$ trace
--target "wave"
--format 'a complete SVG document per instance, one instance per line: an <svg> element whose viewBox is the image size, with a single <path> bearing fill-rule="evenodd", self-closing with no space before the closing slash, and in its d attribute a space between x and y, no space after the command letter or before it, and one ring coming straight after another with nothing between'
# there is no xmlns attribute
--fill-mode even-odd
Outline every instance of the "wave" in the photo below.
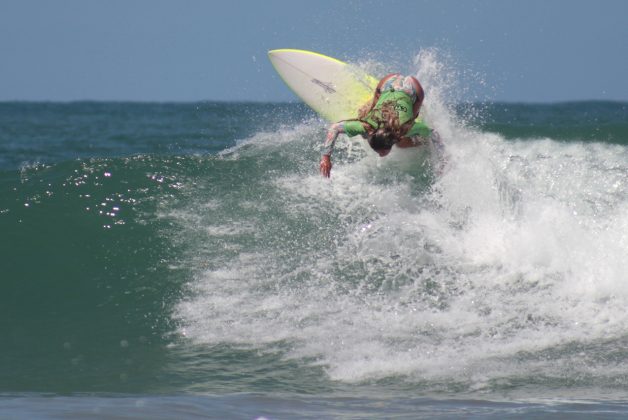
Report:
<svg viewBox="0 0 628 420"><path fill-rule="evenodd" d="M624 143L563 134L551 138L551 125L528 133L521 126L508 133L477 118L485 108L461 110L455 106L461 91L445 62L431 49L417 56L414 72L429 88L424 110L426 120L437 128L446 143L446 169L440 174L434 171L426 150L396 150L382 160L356 140L339 140L331 181L322 179L316 170L324 124L303 109L284 105L225 105L211 122L213 129L196 136L205 123L197 114L191 126L173 130L148 153L151 133L138 142L127 125L94 136L112 147L98 156L84 157L79 146L58 153L54 159L37 161L56 140L72 139L55 130L49 146L27 150L0 172L0 200L1 306L5 309L8 340L0 356L9 362L0 390L144 392L148 390L247 391L264 389L312 392L374 384L428 392L503 391L529 386L552 388L627 388L621 365L624 356L628 295L625 284L628 220L628 151ZM149 133L156 127L140 105L129 105L116 119L138 114ZM173 107L158 106L159 127L171 120L185 125ZM576 111L555 107L566 127ZM511 106L508 112L527 122L526 110ZM243 130L237 129L237 109L246 109ZM210 152L201 153L203 141L213 142ZM73 118L65 108L53 117Z"/></svg>
<svg viewBox="0 0 628 420"><path fill-rule="evenodd" d="M198 196L184 218L174 215L188 238L192 231L198 238L195 259L196 273L176 311L186 342L209 347L223 345L281 353L284 360L297 360L323 369L334 382L359 383L395 378L433 390L490 390L514 387L519 383L553 386L625 384L614 355L622 348L626 331L626 252L628 151L622 145L565 143L547 139L507 141L504 136L475 129L463 121L435 94L426 100L426 114L444 137L449 157L447 172L435 179L419 163L418 155L400 153L378 160L356 143L346 142L329 183L309 169L316 159L314 152L301 153L321 131L305 127L273 134L293 139L281 147L264 142L264 135L254 137L249 149L235 151L225 159L259 159L264 170L241 177L237 185ZM430 55L418 58L419 76L427 80L426 68L436 68ZM190 226L190 213L196 216Z"/></svg>

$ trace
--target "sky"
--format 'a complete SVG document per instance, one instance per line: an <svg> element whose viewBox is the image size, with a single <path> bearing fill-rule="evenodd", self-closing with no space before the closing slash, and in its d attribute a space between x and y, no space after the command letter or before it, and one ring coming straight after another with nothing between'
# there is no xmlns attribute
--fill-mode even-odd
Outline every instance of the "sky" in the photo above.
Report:
<svg viewBox="0 0 628 420"><path fill-rule="evenodd" d="M447 58L447 72L476 75L458 81L487 100L515 102L550 102L580 100L628 100L628 0L605 0L313 0L205 1L121 0L0 0L0 100L51 101L95 100L168 101L296 101L295 97L277 76L267 58L269 49L292 48L311 50L355 63L368 59L399 67L400 72L413 71L413 58L423 50L432 50Z"/></svg>

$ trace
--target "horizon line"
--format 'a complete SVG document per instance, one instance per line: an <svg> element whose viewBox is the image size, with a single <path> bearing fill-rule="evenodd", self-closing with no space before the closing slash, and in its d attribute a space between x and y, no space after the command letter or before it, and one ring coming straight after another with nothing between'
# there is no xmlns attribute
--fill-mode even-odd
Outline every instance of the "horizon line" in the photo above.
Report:
<svg viewBox="0 0 628 420"><path fill-rule="evenodd" d="M281 101L247 100L222 100L210 99L188 100L140 100L118 99L72 99L62 100L40 99L0 99L0 104L18 103L59 104L100 103L104 104L108 103L112 104L116 103L135 104L178 104L182 105L187 104L255 104L260 105L264 104L281 105L302 105L306 107L308 105L297 99L293 100ZM572 100L527 101L517 100L484 100L461 102L463 101L451 102L455 105L476 104L544 105L551 105L581 103L624 103L628 104L628 99L574 99Z"/></svg>

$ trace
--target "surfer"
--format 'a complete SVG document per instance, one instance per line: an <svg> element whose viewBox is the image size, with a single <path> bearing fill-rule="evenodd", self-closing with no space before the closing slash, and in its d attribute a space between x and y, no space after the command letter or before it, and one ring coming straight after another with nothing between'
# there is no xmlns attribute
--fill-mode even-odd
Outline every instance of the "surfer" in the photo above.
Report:
<svg viewBox="0 0 628 420"><path fill-rule="evenodd" d="M372 149L376 151L382 157L387 155L394 145L401 148L416 147L426 143L430 137L436 133L424 123L417 119L424 96L423 88L416 78L399 74L389 74L380 80L375 90L373 98L363 107L359 110L357 119L339 121L330 126L327 133L320 165L320 172L324 176L329 178L332 166L331 156L338 135L343 133L351 137L360 135L367 140Z"/></svg>

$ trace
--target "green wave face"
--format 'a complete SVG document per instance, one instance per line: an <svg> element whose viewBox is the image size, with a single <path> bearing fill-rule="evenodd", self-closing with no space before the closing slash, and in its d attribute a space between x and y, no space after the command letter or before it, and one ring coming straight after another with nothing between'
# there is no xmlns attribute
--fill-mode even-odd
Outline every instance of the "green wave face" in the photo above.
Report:
<svg viewBox="0 0 628 420"><path fill-rule="evenodd" d="M440 110L426 101L426 113L442 135L447 158L442 171L425 150L398 150L382 160L358 139L339 139L330 181L320 178L317 167L326 125L301 104L0 104L0 322L2 334L0 392L105 393L293 393L323 395L525 395L530 386L554 394L624 395L627 384L618 364L625 353L628 296L625 291L628 164L623 103L479 106Z"/></svg>

